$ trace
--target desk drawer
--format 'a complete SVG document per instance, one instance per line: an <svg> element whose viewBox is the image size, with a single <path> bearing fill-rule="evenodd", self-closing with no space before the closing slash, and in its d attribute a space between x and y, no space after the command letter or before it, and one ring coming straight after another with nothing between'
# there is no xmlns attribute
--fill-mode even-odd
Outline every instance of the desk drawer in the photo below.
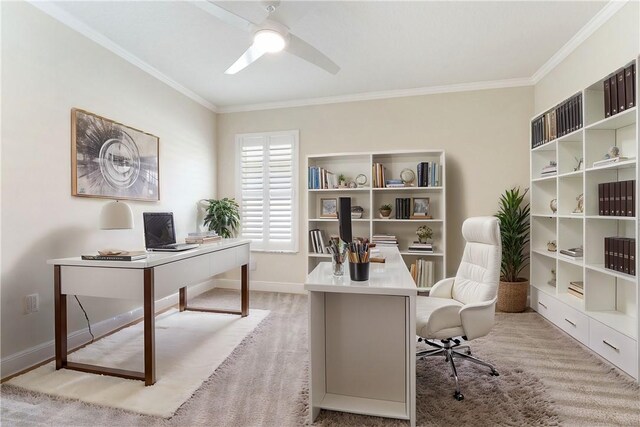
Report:
<svg viewBox="0 0 640 427"><path fill-rule="evenodd" d="M558 309L557 314L556 312L554 323L574 338L586 345L589 343L589 318L585 315L561 302L556 302Z"/></svg>
<svg viewBox="0 0 640 427"><path fill-rule="evenodd" d="M238 247L233 247L212 253L208 256L209 260L209 270L210 276L212 276L228 271L232 269L238 265L237 260Z"/></svg>
<svg viewBox="0 0 640 427"><path fill-rule="evenodd" d="M590 319L590 324L589 347L597 353L635 378L638 378L637 352L636 341L602 324L595 320Z"/></svg>
<svg viewBox="0 0 640 427"><path fill-rule="evenodd" d="M180 288L184 286L201 283L209 277L209 260L207 254L194 257L159 266L154 268L155 298L158 299L176 292Z"/></svg>

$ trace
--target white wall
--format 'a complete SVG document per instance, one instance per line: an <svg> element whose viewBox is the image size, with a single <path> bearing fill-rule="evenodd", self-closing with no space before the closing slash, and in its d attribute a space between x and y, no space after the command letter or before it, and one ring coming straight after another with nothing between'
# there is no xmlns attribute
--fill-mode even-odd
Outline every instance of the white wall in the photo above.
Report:
<svg viewBox="0 0 640 427"><path fill-rule="evenodd" d="M528 186L529 169L528 138L529 120L533 112L533 87L516 88L433 95L237 113L219 114L218 119L218 196L234 196L234 138L237 133L300 129L300 189L308 187L304 159L310 154L401 149L444 148L447 156L448 272L454 274L462 254L463 242L459 228L466 217L477 215L491 215L496 212L499 194L513 185ZM304 216L300 223L300 254L271 254L255 253L251 256L257 261L257 270L252 272L252 280L271 282L302 283L306 275L307 263L304 246L306 225ZM300 201L301 217L307 202L306 193L303 189Z"/></svg>
<svg viewBox="0 0 640 427"><path fill-rule="evenodd" d="M640 2L631 0L586 40L555 68L535 85L535 112L538 113L552 107L559 102L569 97L578 91L592 84L627 63L638 55L640 51Z"/></svg>
<svg viewBox="0 0 640 427"><path fill-rule="evenodd" d="M75 256L105 247L143 248L142 212L148 210L170 210L175 212L178 239L196 228L196 200L215 196L215 143L216 121L215 114L24 2L2 2L2 213L2 275L1 280L2 358L53 339L53 293L52 268L45 263L48 258ZM100 209L108 200L72 197L70 177L70 109L76 106L160 136L160 203L130 202L135 216L135 230L100 231L97 222ZM95 300L84 298L83 302L93 323L140 306L141 301ZM22 298L31 292L40 294L40 312L27 315L23 313ZM74 331L87 326L74 300L70 299L69 330Z"/></svg>

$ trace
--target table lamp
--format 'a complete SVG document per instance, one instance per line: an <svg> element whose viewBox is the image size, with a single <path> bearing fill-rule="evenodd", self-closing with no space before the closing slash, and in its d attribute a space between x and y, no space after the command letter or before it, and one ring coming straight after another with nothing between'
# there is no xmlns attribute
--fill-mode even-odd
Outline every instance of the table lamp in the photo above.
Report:
<svg viewBox="0 0 640 427"><path fill-rule="evenodd" d="M134 224L133 214L131 209L125 202L113 201L104 205L100 213L99 224L101 229L105 230L122 229L132 229ZM115 255L127 253L127 251L116 249L105 249L97 251L101 255Z"/></svg>

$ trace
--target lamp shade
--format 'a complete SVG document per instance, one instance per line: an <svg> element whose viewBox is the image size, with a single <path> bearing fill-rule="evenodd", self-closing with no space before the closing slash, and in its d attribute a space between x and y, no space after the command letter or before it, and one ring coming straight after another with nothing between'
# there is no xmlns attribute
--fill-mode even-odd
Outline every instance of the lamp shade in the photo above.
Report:
<svg viewBox="0 0 640 427"><path fill-rule="evenodd" d="M125 202L113 201L103 206L100 215L100 229L132 229L134 224L133 214L131 209Z"/></svg>

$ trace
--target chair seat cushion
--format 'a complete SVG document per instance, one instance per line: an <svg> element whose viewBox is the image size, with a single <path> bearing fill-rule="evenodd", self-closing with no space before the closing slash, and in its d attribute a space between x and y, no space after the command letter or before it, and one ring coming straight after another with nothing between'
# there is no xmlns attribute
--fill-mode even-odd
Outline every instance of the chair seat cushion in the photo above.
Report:
<svg viewBox="0 0 640 427"><path fill-rule="evenodd" d="M446 298L426 297L417 297L416 306L416 334L423 338L434 339L445 339L464 335L461 319L459 312L463 304L453 299ZM434 312L438 312L435 316L431 316Z"/></svg>

